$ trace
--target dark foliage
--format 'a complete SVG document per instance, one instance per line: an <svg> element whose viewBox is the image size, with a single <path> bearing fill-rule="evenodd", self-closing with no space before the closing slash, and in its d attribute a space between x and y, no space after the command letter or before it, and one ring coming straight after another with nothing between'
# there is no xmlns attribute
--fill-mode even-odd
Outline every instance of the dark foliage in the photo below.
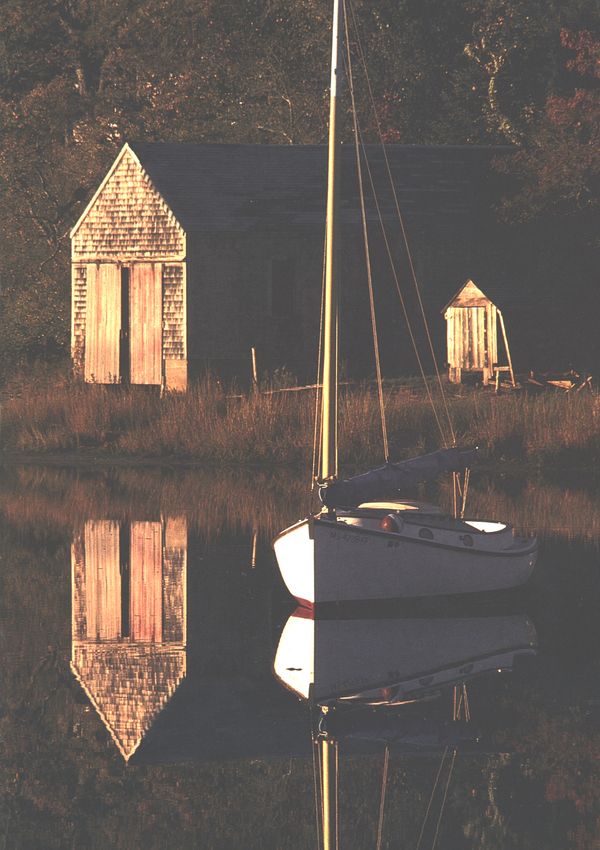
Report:
<svg viewBox="0 0 600 850"><path fill-rule="evenodd" d="M3 0L0 18L0 185L2 191L0 273L1 294L0 363L68 350L69 318L68 233L123 140L304 143L324 141L327 111L330 0L221 0ZM512 143L518 152L503 168L519 180L517 187L504 180L495 198L509 223L577 216L577 244L558 247L560 272L566 267L565 250L576 267L580 246L589 243L598 185L597 5L591 0L566 1L517 0L353 0L352 41L360 37L385 139L407 143ZM360 106L367 135L374 135L376 122L363 93ZM582 272L589 285L588 259Z"/></svg>

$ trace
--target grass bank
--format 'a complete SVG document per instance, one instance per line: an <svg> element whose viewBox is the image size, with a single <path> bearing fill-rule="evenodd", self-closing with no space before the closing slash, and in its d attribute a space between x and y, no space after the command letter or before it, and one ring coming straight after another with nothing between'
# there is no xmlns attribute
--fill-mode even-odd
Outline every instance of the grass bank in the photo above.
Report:
<svg viewBox="0 0 600 850"><path fill-rule="evenodd" d="M217 382L209 379L184 394L159 395L144 388L123 389L116 386L83 385L63 380L26 386L3 403L0 444L3 453L43 454L78 453L114 457L176 458L211 464L309 464L312 453L315 391L251 393L231 398ZM570 395L549 393L536 396L513 392L497 395L491 391L449 387L447 403L459 443L475 443L485 449L490 459L532 463L593 463L600 460L600 397L593 392ZM399 458L438 447L440 440L436 417L424 392L408 385L386 389L386 411L392 458ZM344 466L377 463L382 460L382 439L376 400L372 387L345 388L340 398L340 461ZM437 398L438 419L445 421L444 407Z"/></svg>

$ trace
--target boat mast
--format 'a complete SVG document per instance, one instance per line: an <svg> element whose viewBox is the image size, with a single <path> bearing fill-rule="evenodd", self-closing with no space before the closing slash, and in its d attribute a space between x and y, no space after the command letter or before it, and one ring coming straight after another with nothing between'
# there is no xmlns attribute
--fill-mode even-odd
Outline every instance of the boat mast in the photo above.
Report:
<svg viewBox="0 0 600 850"><path fill-rule="evenodd" d="M321 484L337 478L337 399L338 377L338 353L337 349L338 321L337 276L334 237L336 222L337 176L336 159L337 137L336 129L337 109L337 82L340 75L339 65L342 18L341 0L334 0L333 13L328 156L325 286L323 318L323 355L321 421L321 447L318 479Z"/></svg>

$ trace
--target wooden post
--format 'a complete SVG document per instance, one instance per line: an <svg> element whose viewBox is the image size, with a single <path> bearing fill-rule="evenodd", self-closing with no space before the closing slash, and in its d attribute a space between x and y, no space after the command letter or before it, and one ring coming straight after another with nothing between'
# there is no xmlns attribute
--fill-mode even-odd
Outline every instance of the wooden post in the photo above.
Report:
<svg viewBox="0 0 600 850"><path fill-rule="evenodd" d="M255 389L258 388L258 377L257 368L256 351L255 347L251 347L252 376L253 384Z"/></svg>
<svg viewBox="0 0 600 850"><path fill-rule="evenodd" d="M516 385L510 351L503 316L501 311L498 307L497 312L499 318L505 346L507 354L508 362L512 385L514 388Z"/></svg>

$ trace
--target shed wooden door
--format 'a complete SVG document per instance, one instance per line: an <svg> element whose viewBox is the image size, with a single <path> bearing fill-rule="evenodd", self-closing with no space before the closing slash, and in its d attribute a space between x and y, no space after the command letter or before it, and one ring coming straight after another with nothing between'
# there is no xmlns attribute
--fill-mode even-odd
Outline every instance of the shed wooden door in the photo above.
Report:
<svg viewBox="0 0 600 850"><path fill-rule="evenodd" d="M162 602L162 528L160 522L137 521L131 523L131 545L130 562L131 578L130 601L130 624L132 640L140 642L162 642L163 607Z"/></svg>
<svg viewBox="0 0 600 850"><path fill-rule="evenodd" d="M479 370L488 366L486 311L484 307L462 307L448 310L448 359L450 366L468 370Z"/></svg>
<svg viewBox="0 0 600 850"><path fill-rule="evenodd" d="M468 318L468 336L470 368L477 370L482 369L487 366L487 359L486 316L484 307L470 307L465 311Z"/></svg>
<svg viewBox="0 0 600 850"><path fill-rule="evenodd" d="M120 381L119 360L119 340L121 325L121 298L120 269L115 263L87 264L86 327L84 374L86 382L111 383Z"/></svg>
<svg viewBox="0 0 600 850"><path fill-rule="evenodd" d="M85 552L85 596L86 638L94 640L118 640L121 636L121 587L120 564L120 528L117 522L109 520L88 520L85 524L84 534Z"/></svg>
<svg viewBox="0 0 600 850"><path fill-rule="evenodd" d="M132 384L149 384L160 385L162 381L162 265L153 263L137 263L131 266L130 277L130 326L129 330L130 350L130 379Z"/></svg>

